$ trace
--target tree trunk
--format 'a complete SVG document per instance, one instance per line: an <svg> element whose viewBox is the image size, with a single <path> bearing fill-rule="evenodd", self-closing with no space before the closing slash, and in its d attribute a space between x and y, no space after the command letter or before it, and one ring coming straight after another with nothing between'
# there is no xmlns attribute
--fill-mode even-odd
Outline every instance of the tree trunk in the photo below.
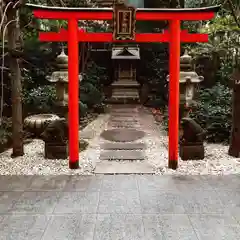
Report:
<svg viewBox="0 0 240 240"><path fill-rule="evenodd" d="M235 74L234 81L233 92L233 96L232 115L233 113L232 120L232 127L231 134L229 151L229 155L237 158L240 157L240 70L237 69Z"/></svg>
<svg viewBox="0 0 240 240"><path fill-rule="evenodd" d="M23 130L22 107L22 98L21 100L22 95L21 72L19 64L19 60L13 53L17 47L17 42L19 43L20 32L19 23L19 19L18 10L12 8L8 10L7 17L8 21L14 21L8 25L8 37L9 61L9 65L11 74L12 96L12 141L13 147L12 157L22 156L24 155L23 142Z"/></svg>

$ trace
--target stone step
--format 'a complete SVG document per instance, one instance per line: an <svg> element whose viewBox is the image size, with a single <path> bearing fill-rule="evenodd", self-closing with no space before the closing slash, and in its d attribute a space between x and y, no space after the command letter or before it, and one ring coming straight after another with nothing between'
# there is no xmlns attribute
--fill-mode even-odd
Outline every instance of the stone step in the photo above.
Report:
<svg viewBox="0 0 240 240"><path fill-rule="evenodd" d="M106 150L142 150L146 148L145 144L143 143L105 143L101 145L102 148Z"/></svg>
<svg viewBox="0 0 240 240"><path fill-rule="evenodd" d="M129 160L134 161L141 160L141 161L145 159L145 155L144 151L136 150L105 150L107 151L102 151L100 155L100 160L106 160L110 161L117 160L124 161Z"/></svg>
<svg viewBox="0 0 240 240"><path fill-rule="evenodd" d="M139 97L140 96L136 93L137 94L133 93L124 93L116 92L118 93L113 93L111 98L114 99L125 99L123 98L138 99Z"/></svg>
<svg viewBox="0 0 240 240"><path fill-rule="evenodd" d="M121 162L107 161L101 161L103 162L98 162L94 171L95 174L154 174L154 167L150 165L147 161L136 162L128 161Z"/></svg>
<svg viewBox="0 0 240 240"><path fill-rule="evenodd" d="M119 124L114 123L116 124L112 123L114 124L110 124L108 125L114 128L120 128L125 129L123 128L130 129L135 129L135 127L137 131L138 130L142 128L143 127L139 124L123 124L119 123Z"/></svg>
<svg viewBox="0 0 240 240"><path fill-rule="evenodd" d="M109 104L115 105L116 103L116 105L121 104L136 104L140 103L140 102L139 98L128 98L125 97L121 98L112 98L104 100L104 103Z"/></svg>
<svg viewBox="0 0 240 240"><path fill-rule="evenodd" d="M109 120L112 122L117 122L132 123L139 123L139 118L134 118L124 117L126 118L122 117L111 117Z"/></svg>

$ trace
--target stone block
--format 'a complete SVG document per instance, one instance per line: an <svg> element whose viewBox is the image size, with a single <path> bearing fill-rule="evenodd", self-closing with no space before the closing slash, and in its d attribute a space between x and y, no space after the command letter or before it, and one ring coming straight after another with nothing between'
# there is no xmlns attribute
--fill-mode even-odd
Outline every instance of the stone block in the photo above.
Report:
<svg viewBox="0 0 240 240"><path fill-rule="evenodd" d="M67 159L68 155L68 149L67 144L59 144L59 145L55 143L47 143L46 141L45 146L45 158L48 159Z"/></svg>
<svg viewBox="0 0 240 240"><path fill-rule="evenodd" d="M204 159L204 148L203 144L199 145L186 145L180 144L180 153L179 153L182 160L199 160Z"/></svg>

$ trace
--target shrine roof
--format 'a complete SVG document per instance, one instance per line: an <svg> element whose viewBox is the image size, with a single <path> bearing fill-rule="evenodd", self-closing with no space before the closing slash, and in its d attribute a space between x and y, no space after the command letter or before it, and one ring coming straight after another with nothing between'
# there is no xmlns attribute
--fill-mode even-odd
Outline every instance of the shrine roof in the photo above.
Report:
<svg viewBox="0 0 240 240"><path fill-rule="evenodd" d="M198 8L136 8L137 12L152 12L157 13L161 12L166 13L179 13L183 12L187 13L200 12L216 12L220 9L221 5L218 5L214 6ZM41 5L29 4L24 5L35 10L57 11L66 12L79 12L77 11L86 12L112 12L113 10L113 8L90 8L62 7L45 6Z"/></svg>

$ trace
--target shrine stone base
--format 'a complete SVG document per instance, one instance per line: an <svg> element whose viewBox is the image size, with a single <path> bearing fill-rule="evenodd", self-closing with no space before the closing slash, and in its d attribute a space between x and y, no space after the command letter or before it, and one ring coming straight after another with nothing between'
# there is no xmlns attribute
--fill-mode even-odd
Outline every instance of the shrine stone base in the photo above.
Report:
<svg viewBox="0 0 240 240"><path fill-rule="evenodd" d="M68 157L68 148L67 143L49 143L45 142L45 158L48 159L67 159Z"/></svg>
<svg viewBox="0 0 240 240"><path fill-rule="evenodd" d="M180 150L179 154L182 160L186 161L187 160L200 160L204 159L204 148L203 144L194 145L192 144L187 145L181 144L180 145Z"/></svg>

